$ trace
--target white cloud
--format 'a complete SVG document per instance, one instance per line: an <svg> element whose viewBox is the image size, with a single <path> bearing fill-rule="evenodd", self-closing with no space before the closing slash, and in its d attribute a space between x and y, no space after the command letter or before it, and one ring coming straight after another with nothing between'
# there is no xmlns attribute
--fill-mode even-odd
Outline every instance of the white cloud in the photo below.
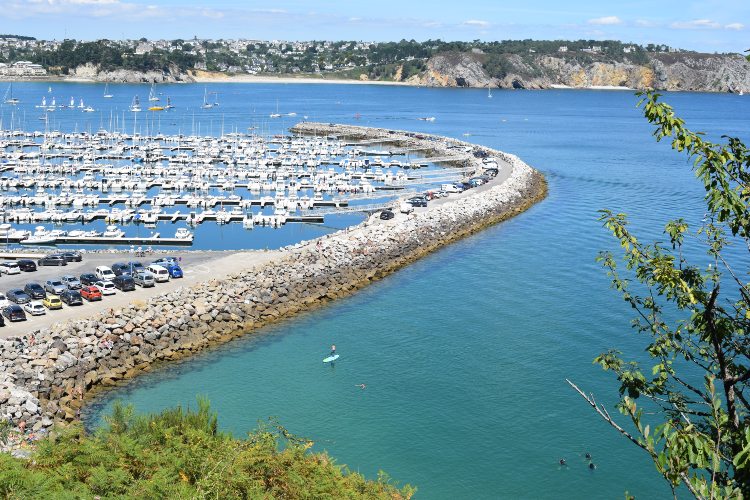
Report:
<svg viewBox="0 0 750 500"><path fill-rule="evenodd" d="M623 21L617 16L606 16L587 20L588 24L595 25L617 25L622 24Z"/></svg>
<svg viewBox="0 0 750 500"><path fill-rule="evenodd" d="M671 27L675 29L716 29L721 28L721 24L715 21L708 19L696 19L698 20L686 21L678 21L671 24Z"/></svg>
<svg viewBox="0 0 750 500"><path fill-rule="evenodd" d="M635 20L635 24L640 27L644 27L649 28L658 26L658 23L657 23L653 21L643 19Z"/></svg>
<svg viewBox="0 0 750 500"><path fill-rule="evenodd" d="M462 23L463 27L464 26L479 28L486 28L490 26L490 23L486 21L480 20L467 20Z"/></svg>
<svg viewBox="0 0 750 500"><path fill-rule="evenodd" d="M741 23L731 23L726 25L725 24L724 28L730 30L734 30L739 31L744 29L746 27Z"/></svg>

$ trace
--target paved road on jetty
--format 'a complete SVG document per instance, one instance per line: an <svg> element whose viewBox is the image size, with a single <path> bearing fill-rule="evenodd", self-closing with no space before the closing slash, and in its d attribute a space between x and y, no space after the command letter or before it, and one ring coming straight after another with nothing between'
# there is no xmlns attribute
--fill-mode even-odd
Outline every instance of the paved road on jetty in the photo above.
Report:
<svg viewBox="0 0 750 500"><path fill-rule="evenodd" d="M160 283L150 288L137 287L135 291L129 292L117 291L115 295L105 296L102 301L92 302L84 301L84 305L72 307L65 305L62 310L49 311L43 316L31 316L27 314L27 321L11 323L6 319L5 327L0 328L0 338L20 336L40 328L46 328L55 323L85 318L110 309L117 309L137 301L146 301L152 297L172 292L180 287L187 286L214 278L221 279L233 273L267 263L281 256L281 251L259 251L225 252L211 252L189 251L170 253L156 253L147 258L135 258L129 253L110 253L106 252L86 254L82 262L70 264L64 267L40 267L38 271L11 276L3 275L0 281L0 289L4 292L12 288L22 287L27 283L34 282L42 284L47 280L69 274L78 276L83 273L92 272L99 265L111 266L115 262L136 260L147 263L166 255L181 256L186 277L179 279L174 279L166 283Z"/></svg>

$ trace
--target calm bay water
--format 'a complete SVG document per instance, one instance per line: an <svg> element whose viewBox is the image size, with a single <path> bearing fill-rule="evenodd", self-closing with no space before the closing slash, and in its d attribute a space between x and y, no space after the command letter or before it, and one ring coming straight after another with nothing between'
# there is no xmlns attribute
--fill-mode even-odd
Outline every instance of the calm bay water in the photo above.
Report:
<svg viewBox="0 0 750 500"><path fill-rule="evenodd" d="M276 134L306 114L311 119L425 131L464 139L515 153L548 176L550 197L517 218L444 249L351 297L182 363L159 370L106 395L88 409L88 422L95 423L116 397L133 402L140 411L154 411L177 404L194 404L196 394L206 395L219 413L221 427L241 435L269 416L276 416L291 432L310 437L342 463L373 478L381 468L398 480L419 486L419 498L614 498L628 491L641 498L666 497L669 493L645 456L604 424L564 382L569 377L607 403L615 401L616 381L591 364L592 357L612 346L637 355L642 345L629 329L630 312L608 286L607 278L594 261L598 249L612 248L612 241L595 218L602 207L630 213L643 238L658 237L666 219L682 214L694 222L702 217L701 188L693 179L687 161L663 144L655 144L631 93L574 91L498 92L490 100L483 91L365 86L228 84L207 86L218 93L221 106L207 112L200 110L204 85L161 86L178 107L176 114L156 116L148 126L155 130L211 133L254 127ZM733 95L669 94L665 96L694 129L749 137L750 100ZM87 115L55 115L60 129L109 127L109 110ZM102 85L52 84L57 96L81 96L97 109L103 108ZM147 86L109 86L115 97L108 107L124 109L137 91L145 99ZM28 103L47 93L47 84L17 84L13 92ZM334 342L343 358L332 368L319 362ZM278 107L280 113L296 112L297 118L266 119ZM590 472L582 455L590 451L598 468ZM558 458L566 457L569 467L560 468ZM3 119L9 124L9 108L3 108ZM37 128L28 115L24 127ZM434 123L416 120L435 115Z"/></svg>

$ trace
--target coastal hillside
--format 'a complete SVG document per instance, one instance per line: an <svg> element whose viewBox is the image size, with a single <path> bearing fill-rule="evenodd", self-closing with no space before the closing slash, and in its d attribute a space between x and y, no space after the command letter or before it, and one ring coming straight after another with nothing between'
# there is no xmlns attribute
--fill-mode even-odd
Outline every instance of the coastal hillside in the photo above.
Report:
<svg viewBox="0 0 750 500"><path fill-rule="evenodd" d="M544 89L559 86L582 88L596 86L610 86L677 91L750 92L750 62L740 55L718 55L691 53L648 53L643 61L625 59L617 61L605 56L598 56L584 58L547 55L522 56L517 54L505 54L494 56L473 52L452 52L433 56L427 62L425 70L408 78L407 82L418 85L449 87L485 87L490 86L504 88Z"/></svg>
<svg viewBox="0 0 750 500"><path fill-rule="evenodd" d="M452 87L486 87L542 89L564 86L577 88L611 86L646 89L722 92L750 92L750 62L740 54L706 54L655 44L641 45L614 41L512 40L488 42L448 42L440 40L387 42L215 40L148 40L46 41L0 34L0 79L57 78L107 82L186 82L233 78L274 77L391 82L427 86Z"/></svg>

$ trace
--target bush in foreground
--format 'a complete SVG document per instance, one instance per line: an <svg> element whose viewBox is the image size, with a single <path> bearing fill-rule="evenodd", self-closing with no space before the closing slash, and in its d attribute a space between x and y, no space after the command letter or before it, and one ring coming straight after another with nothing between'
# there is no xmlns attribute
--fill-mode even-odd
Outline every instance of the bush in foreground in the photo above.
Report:
<svg viewBox="0 0 750 500"><path fill-rule="evenodd" d="M179 407L154 415L135 416L131 406L116 405L105 426L93 435L87 435L81 426L74 426L40 442L31 460L27 461L0 454L0 496L4 498L145 498L330 498L353 497L409 499L415 490L407 485L400 489L389 483L384 474L378 481L371 481L336 464L326 454L307 452L313 443L290 436L283 428L264 426L240 440L218 430L217 419L206 401L200 401L196 411Z"/></svg>

